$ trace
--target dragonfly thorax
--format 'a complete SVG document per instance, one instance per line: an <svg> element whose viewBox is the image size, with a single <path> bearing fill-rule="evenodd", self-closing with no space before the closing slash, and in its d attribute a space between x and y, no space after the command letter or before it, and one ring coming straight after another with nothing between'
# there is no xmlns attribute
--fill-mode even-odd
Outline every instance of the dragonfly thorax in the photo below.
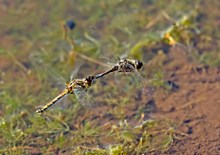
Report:
<svg viewBox="0 0 220 155"><path fill-rule="evenodd" d="M67 84L66 85L66 89L67 89L69 93L73 94L74 93L74 89L81 88L86 88L86 84L85 80L81 79L75 79L71 81Z"/></svg>
<svg viewBox="0 0 220 155"><path fill-rule="evenodd" d="M121 72L133 72L134 70L135 68L136 70L136 65L135 60L125 59L124 60L120 60L118 64L119 68L118 71Z"/></svg>
<svg viewBox="0 0 220 155"><path fill-rule="evenodd" d="M66 89L67 89L69 93L73 94L73 90L76 86L76 80L74 80L70 81L70 82L66 84Z"/></svg>

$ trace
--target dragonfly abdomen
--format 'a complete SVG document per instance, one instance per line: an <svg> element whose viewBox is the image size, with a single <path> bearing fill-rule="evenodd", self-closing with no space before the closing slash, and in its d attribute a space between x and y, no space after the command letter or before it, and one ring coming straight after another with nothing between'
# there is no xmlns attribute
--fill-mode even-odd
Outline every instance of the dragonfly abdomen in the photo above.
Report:
<svg viewBox="0 0 220 155"><path fill-rule="evenodd" d="M63 97L67 94L69 93L68 89L64 89L59 95L45 105L41 108L36 111L36 113L39 113L40 114L47 110L48 108L54 104Z"/></svg>

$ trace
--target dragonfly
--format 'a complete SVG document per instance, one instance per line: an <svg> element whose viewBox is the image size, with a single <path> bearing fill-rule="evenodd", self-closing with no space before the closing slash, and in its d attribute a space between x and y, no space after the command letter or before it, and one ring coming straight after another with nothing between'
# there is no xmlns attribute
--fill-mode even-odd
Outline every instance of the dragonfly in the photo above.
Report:
<svg viewBox="0 0 220 155"><path fill-rule="evenodd" d="M150 96L154 96L153 95L155 91L155 88L153 87L149 81L143 78L139 71L143 66L143 62L139 60L123 58L121 58L113 67L106 71L95 76L96 79L103 77L111 73L116 72L121 72L127 74L125 75L129 75L126 73L131 73L132 76L143 86L145 86L142 89L143 94Z"/></svg>
<svg viewBox="0 0 220 155"><path fill-rule="evenodd" d="M93 104L91 97L88 93L88 89L94 82L96 78L94 78L96 77L91 75L84 77L86 78L74 78L80 67L75 68L70 77L70 82L66 82L66 80L56 72L44 63L43 64L42 57L39 53L31 53L30 55L30 59L34 67L38 70L40 70L44 72L45 73L49 74L52 78L53 79L60 84L61 81L63 86L65 85L64 89L53 99L48 102L42 107L36 110L36 113L40 114L47 110L50 107L60 100L62 98L68 94L72 94L75 95L76 98L79 103L83 105L89 105Z"/></svg>
<svg viewBox="0 0 220 155"><path fill-rule="evenodd" d="M110 73L118 71L116 72L122 72L126 73L130 72L128 73L135 72L137 70L141 69L143 65L143 64L140 60L126 59L120 59L112 68L100 74L96 75L96 78L100 78Z"/></svg>
<svg viewBox="0 0 220 155"><path fill-rule="evenodd" d="M86 102L90 101L86 99L86 98L88 94L85 93L87 90L92 84L95 79L95 76L87 76L86 78L80 79L73 79L73 80L66 84L66 88L63 90L62 90L60 94L52 100L50 101L41 108L37 110L36 109L36 113L40 114L47 110L50 107L55 104L55 103L66 95L69 94L75 94L76 98L83 104Z"/></svg>

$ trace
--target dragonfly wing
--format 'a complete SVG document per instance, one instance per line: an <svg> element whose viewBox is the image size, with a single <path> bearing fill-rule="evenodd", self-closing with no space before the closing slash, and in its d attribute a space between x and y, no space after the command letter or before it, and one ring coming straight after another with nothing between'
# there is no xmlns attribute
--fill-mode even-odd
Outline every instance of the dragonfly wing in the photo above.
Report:
<svg viewBox="0 0 220 155"><path fill-rule="evenodd" d="M102 67L107 67L109 69L114 66L117 61L117 59L115 59L115 57L110 56L112 57L110 57L104 56L100 57L102 62L106 62L106 65Z"/></svg>
<svg viewBox="0 0 220 155"><path fill-rule="evenodd" d="M133 71L132 75L137 83L139 84L137 85L140 85L142 89L142 93L145 95L149 96L153 96L155 92L155 87L153 86L151 81L143 77L137 69L134 69L134 73Z"/></svg>
<svg viewBox="0 0 220 155"><path fill-rule="evenodd" d="M124 53L124 54L120 56L120 60L123 60L127 58L128 56L128 52Z"/></svg>
<svg viewBox="0 0 220 155"><path fill-rule="evenodd" d="M93 103L91 96L88 94L87 89L83 88L75 88L74 91L74 93L76 97L80 104L81 104L85 106L91 106Z"/></svg>
<svg viewBox="0 0 220 155"><path fill-rule="evenodd" d="M76 76L82 65L83 64L78 64L71 73L70 77L70 81L72 81Z"/></svg>
<svg viewBox="0 0 220 155"><path fill-rule="evenodd" d="M57 84L62 84L64 86L66 82L66 80L50 67L44 62L42 57L44 57L39 53L31 53L29 57L32 64L34 68L36 68L37 71L41 71L39 72L41 75L43 73L46 77L47 76L49 76L49 79L53 79ZM42 72L41 74L40 72Z"/></svg>
<svg viewBox="0 0 220 155"><path fill-rule="evenodd" d="M155 88L152 84L150 80L144 78L137 69L133 66L129 64L126 64L129 66L126 66L132 70L129 72L125 72L125 75L127 75L131 76L134 82L135 84L136 82L137 87L142 88L142 93L145 95L149 96L153 96L155 92Z"/></svg>
<svg viewBox="0 0 220 155"><path fill-rule="evenodd" d="M133 79L134 77L135 82L140 83L144 81L144 79L140 73L135 67L130 64L126 64L126 68L128 68L124 70L126 71L124 71L126 75L131 75L132 77Z"/></svg>

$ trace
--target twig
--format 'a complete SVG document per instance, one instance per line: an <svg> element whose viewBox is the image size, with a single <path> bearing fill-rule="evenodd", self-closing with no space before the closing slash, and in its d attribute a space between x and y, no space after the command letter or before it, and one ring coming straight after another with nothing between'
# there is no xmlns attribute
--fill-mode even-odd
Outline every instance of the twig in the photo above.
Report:
<svg viewBox="0 0 220 155"><path fill-rule="evenodd" d="M87 60L91 62L99 65L104 67L108 67L110 66L106 64L98 61L94 59L83 54L77 53L79 52L71 51L72 52L73 52L78 56L85 60Z"/></svg>
<svg viewBox="0 0 220 155"><path fill-rule="evenodd" d="M9 52L8 51L8 55L13 59L14 63L20 67L26 74L29 74L30 72L21 62L17 60L17 59L14 55Z"/></svg>
<svg viewBox="0 0 220 155"><path fill-rule="evenodd" d="M62 21L61 26L63 33L63 35L64 39L68 41L72 46L73 50L70 52L74 52L77 56L81 57L81 58L96 64L100 65L104 67L108 67L108 65L104 63L98 61L94 59L83 54L79 53L74 50L74 46L75 47L77 46L75 42L69 37L67 33L67 29L65 23L63 22ZM98 44L97 46L99 46Z"/></svg>

